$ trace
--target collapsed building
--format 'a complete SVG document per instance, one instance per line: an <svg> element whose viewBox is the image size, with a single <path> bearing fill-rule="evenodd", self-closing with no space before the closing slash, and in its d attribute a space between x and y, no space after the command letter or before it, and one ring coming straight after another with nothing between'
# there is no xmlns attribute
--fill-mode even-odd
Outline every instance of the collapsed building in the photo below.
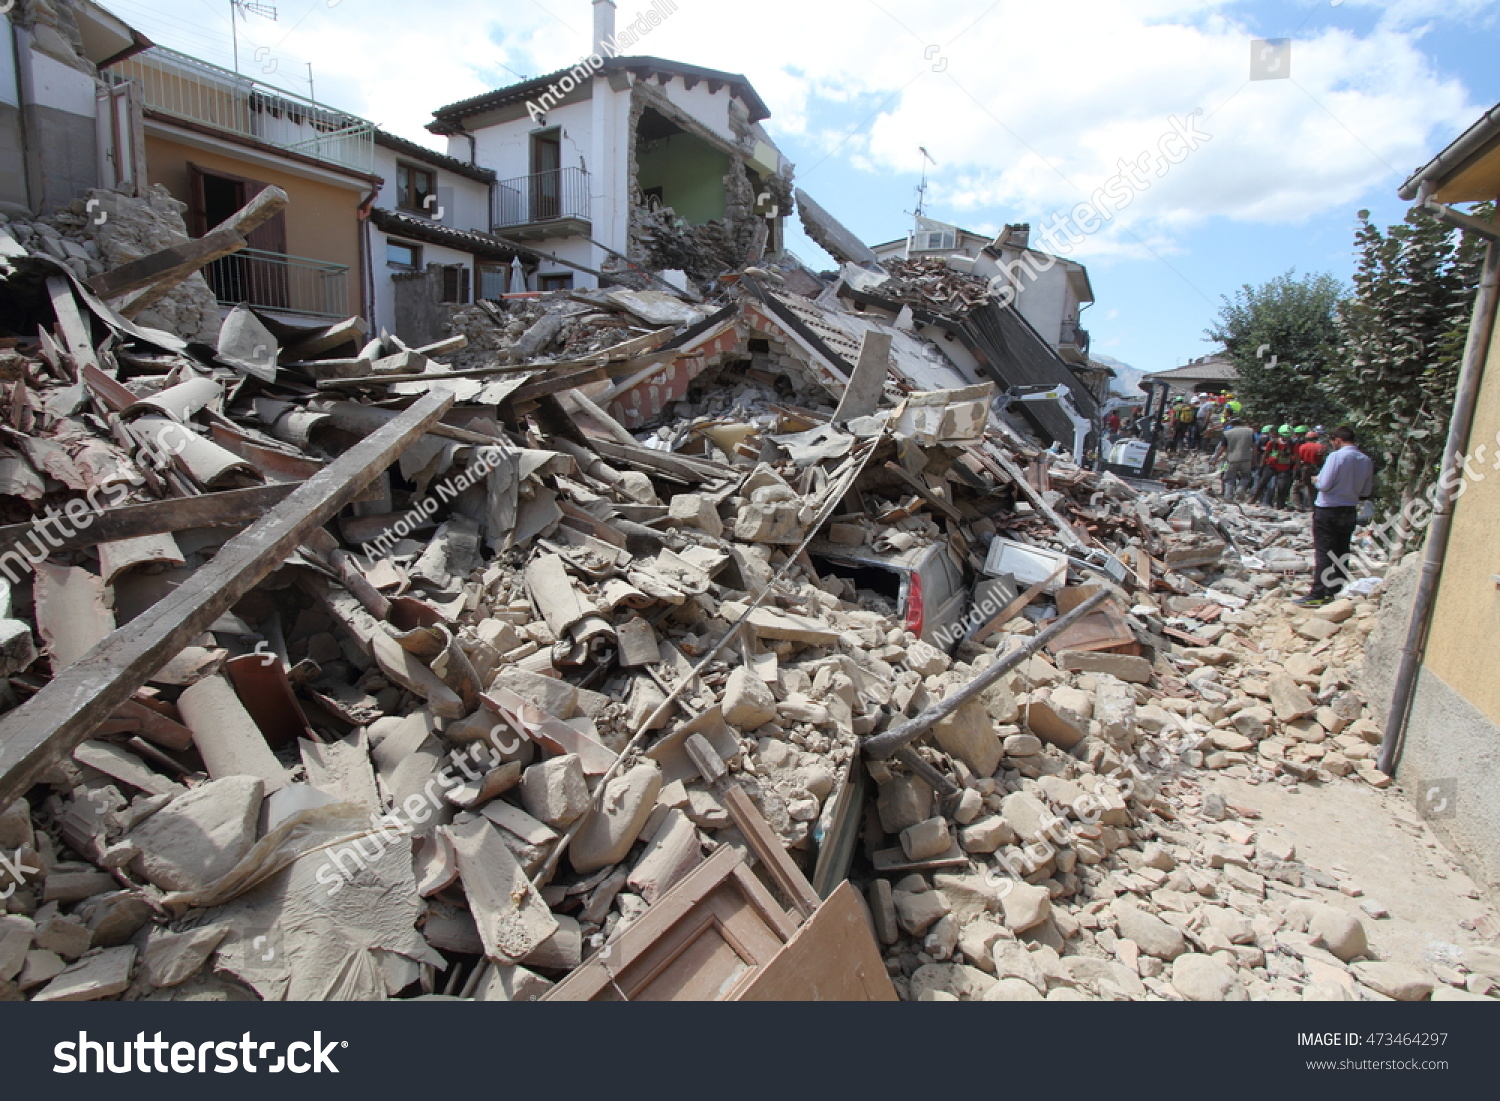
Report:
<svg viewBox="0 0 1500 1101"><path fill-rule="evenodd" d="M0 214L0 521L0 998L44 1000L1180 999L1488 997L1497 962L1477 949L1435 974L1380 955L1382 907L1341 908L1358 890L1211 788L1216 775L1290 788L1391 784L1372 762L1379 734L1350 672L1375 622L1371 595L1288 617L1282 598L1311 561L1303 523L1207 497L1208 471L1189 462L1155 482L1130 482L1067 458L1096 408L1057 350L984 279L932 260L871 260L850 246L839 273L816 275L733 215L708 236L673 230L696 259L650 244L633 214L614 277L588 285L432 304L420 343L355 316L318 320L240 302L219 319L211 273L297 200L266 186L207 234L193 235L168 195L90 192L46 215ZM614 104L649 141L667 140L657 83ZM110 250L118 224L137 225L133 256ZM524 109L514 95L451 115ZM826 213L812 215L829 241L848 236Z"/></svg>

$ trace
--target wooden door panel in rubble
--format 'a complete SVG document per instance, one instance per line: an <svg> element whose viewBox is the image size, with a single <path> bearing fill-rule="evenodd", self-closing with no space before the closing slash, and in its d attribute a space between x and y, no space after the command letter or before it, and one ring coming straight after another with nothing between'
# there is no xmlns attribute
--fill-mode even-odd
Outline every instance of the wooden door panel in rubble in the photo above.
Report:
<svg viewBox="0 0 1500 1101"><path fill-rule="evenodd" d="M797 916L783 909L745 864L743 854L725 845L659 900L616 941L591 958L549 993L547 1000L578 1001L728 1000L760 968L769 963L797 931Z"/></svg>

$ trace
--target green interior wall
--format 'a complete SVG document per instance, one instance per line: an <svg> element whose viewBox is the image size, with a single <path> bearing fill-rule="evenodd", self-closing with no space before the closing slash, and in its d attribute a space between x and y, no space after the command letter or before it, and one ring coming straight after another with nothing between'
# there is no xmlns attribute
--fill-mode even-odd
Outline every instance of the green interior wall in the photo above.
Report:
<svg viewBox="0 0 1500 1101"><path fill-rule="evenodd" d="M662 187L664 203L692 225L702 225L725 216L724 178L732 168L729 157L689 134L683 133L670 136L637 153L638 181L642 191Z"/></svg>

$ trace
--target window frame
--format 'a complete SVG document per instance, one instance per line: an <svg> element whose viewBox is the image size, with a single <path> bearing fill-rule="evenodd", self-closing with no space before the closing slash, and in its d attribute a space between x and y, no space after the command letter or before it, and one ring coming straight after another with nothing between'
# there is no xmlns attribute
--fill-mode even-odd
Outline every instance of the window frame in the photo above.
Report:
<svg viewBox="0 0 1500 1101"><path fill-rule="evenodd" d="M435 169L406 161L398 161L396 175L396 204L398 209L432 219L438 199L438 175ZM425 177L431 187L425 194L433 198L433 206L429 207L420 202L413 203L413 176L418 173Z"/></svg>
<svg viewBox="0 0 1500 1101"><path fill-rule="evenodd" d="M390 269L403 272L418 272L422 271L423 250L421 245L394 238L387 238L386 266ZM409 250L413 259L410 265L394 261L391 257L392 249L402 249Z"/></svg>

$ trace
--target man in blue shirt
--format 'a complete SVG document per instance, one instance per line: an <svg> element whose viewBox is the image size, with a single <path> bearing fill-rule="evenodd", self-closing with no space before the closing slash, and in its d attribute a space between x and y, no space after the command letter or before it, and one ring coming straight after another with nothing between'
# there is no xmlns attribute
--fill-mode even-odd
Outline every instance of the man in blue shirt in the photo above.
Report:
<svg viewBox="0 0 1500 1101"><path fill-rule="evenodd" d="M1330 441L1332 451L1313 483L1319 494L1315 500L1313 527L1315 556L1314 575L1310 594L1296 603L1306 607L1325 606L1342 591L1347 578L1342 565L1348 558L1352 537L1357 525L1359 504L1373 496L1374 462L1357 446L1352 428L1344 426L1333 430Z"/></svg>

